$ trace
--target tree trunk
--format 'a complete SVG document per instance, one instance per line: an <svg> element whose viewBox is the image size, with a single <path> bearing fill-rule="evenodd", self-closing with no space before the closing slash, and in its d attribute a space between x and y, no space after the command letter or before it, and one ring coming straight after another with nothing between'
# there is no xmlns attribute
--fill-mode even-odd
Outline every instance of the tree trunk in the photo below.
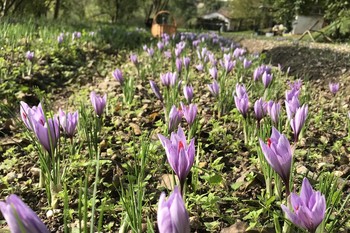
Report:
<svg viewBox="0 0 350 233"><path fill-rule="evenodd" d="M56 2L54 12L54 19L57 19L59 15L60 4L60 0L56 0Z"/></svg>

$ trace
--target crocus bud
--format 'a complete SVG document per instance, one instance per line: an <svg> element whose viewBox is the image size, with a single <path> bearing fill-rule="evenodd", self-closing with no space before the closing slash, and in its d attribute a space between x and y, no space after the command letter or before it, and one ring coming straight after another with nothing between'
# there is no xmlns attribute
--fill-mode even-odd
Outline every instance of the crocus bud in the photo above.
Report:
<svg viewBox="0 0 350 233"><path fill-rule="evenodd" d="M262 76L262 81L264 85L265 88L267 88L271 82L273 78L273 74L269 74L265 71Z"/></svg>
<svg viewBox="0 0 350 233"><path fill-rule="evenodd" d="M59 35L57 38L57 41L60 45L62 43L64 39L63 35Z"/></svg>
<svg viewBox="0 0 350 233"><path fill-rule="evenodd" d="M182 103L181 102L181 106L184 117L185 118L187 123L191 126L194 122L197 114L197 105L193 104L191 104L188 106L187 106Z"/></svg>
<svg viewBox="0 0 350 233"><path fill-rule="evenodd" d="M243 62L243 66L246 70L247 69L251 66L252 62L253 61L247 60L249 59L244 58Z"/></svg>
<svg viewBox="0 0 350 233"><path fill-rule="evenodd" d="M147 52L150 57L153 57L154 53L154 49L152 48L147 48Z"/></svg>
<svg viewBox="0 0 350 233"><path fill-rule="evenodd" d="M38 121L33 121L34 132L36 136L40 143L44 148L47 151L51 154L56 147L60 134L59 126L59 122L56 116L53 118L47 119L47 123L45 121L43 125L42 122Z"/></svg>
<svg viewBox="0 0 350 233"><path fill-rule="evenodd" d="M186 70L188 70L189 69L190 59L189 57L183 57L183 64Z"/></svg>
<svg viewBox="0 0 350 233"><path fill-rule="evenodd" d="M216 67L213 67L209 69L209 73L212 77L212 78L216 80L217 78L218 71Z"/></svg>
<svg viewBox="0 0 350 233"><path fill-rule="evenodd" d="M326 203L325 196L318 191L313 190L311 185L307 178L304 178L302 184L300 195L295 193L291 193L290 201L292 206L292 212L286 205L281 205L282 210L283 210L287 217L291 222L297 226L305 229L311 232L316 232L317 227L321 224L325 216L326 208Z"/></svg>
<svg viewBox="0 0 350 233"><path fill-rule="evenodd" d="M199 71L201 71L199 72L203 71L204 67L202 63L199 64L194 67Z"/></svg>
<svg viewBox="0 0 350 233"><path fill-rule="evenodd" d="M260 138L259 140L262 151L268 163L276 172L281 178L285 184L287 189L289 189L289 182L290 174L292 159L292 152L290 144L287 138L282 134L275 128L273 126L271 136L268 140L266 145Z"/></svg>
<svg viewBox="0 0 350 233"><path fill-rule="evenodd" d="M265 116L267 112L267 103L263 101L263 99L261 98L259 99L255 102L254 107L255 116L258 122L260 122L263 117L265 117Z"/></svg>
<svg viewBox="0 0 350 233"><path fill-rule="evenodd" d="M107 96L106 94L102 97L98 95L93 91L90 94L90 99L93 107L97 116L101 117L103 113L105 106L106 106Z"/></svg>
<svg viewBox="0 0 350 233"><path fill-rule="evenodd" d="M331 92L335 95L339 90L339 83L329 83L329 88Z"/></svg>
<svg viewBox="0 0 350 233"><path fill-rule="evenodd" d="M28 51L27 51L25 55L26 59L29 59L27 60L32 61L34 58L34 52Z"/></svg>
<svg viewBox="0 0 350 233"><path fill-rule="evenodd" d="M130 57L131 62L136 66L138 66L139 62L138 63L138 58L136 54L131 54Z"/></svg>
<svg viewBox="0 0 350 233"><path fill-rule="evenodd" d="M281 106L279 102L269 101L267 104L267 110L270 117L272 121L276 124L277 124L279 119L280 111Z"/></svg>
<svg viewBox="0 0 350 233"><path fill-rule="evenodd" d="M289 101L285 100L285 103L287 115L288 119L291 120L293 118L296 111L300 106L300 105L299 101L298 96L293 96L293 98Z"/></svg>
<svg viewBox="0 0 350 233"><path fill-rule="evenodd" d="M115 79L122 85L123 85L124 81L123 75L121 70L117 69L115 70L114 70L112 74Z"/></svg>
<svg viewBox="0 0 350 233"><path fill-rule="evenodd" d="M27 205L16 195L12 194L6 198L6 201L0 201L0 210L6 221L8 225L11 232L14 233L19 233L23 232L32 233L49 233L49 231L42 221L39 218L33 210Z"/></svg>
<svg viewBox="0 0 350 233"><path fill-rule="evenodd" d="M246 95L242 96L243 97L234 96L234 99L236 107L238 110L243 116L245 119L247 116L247 115L249 107L249 101L247 93Z"/></svg>
<svg viewBox="0 0 350 233"><path fill-rule="evenodd" d="M176 60L175 65L176 63L176 68L178 73L181 73L182 67L182 60L181 59L177 57Z"/></svg>
<svg viewBox="0 0 350 233"><path fill-rule="evenodd" d="M163 98L160 92L159 88L155 82L151 80L150 83L151 88L154 93L159 100L162 101L163 101Z"/></svg>
<svg viewBox="0 0 350 233"><path fill-rule="evenodd" d="M215 81L211 84L208 84L208 87L212 95L216 97L217 95L218 97L219 91L219 86L216 80L213 80Z"/></svg>
<svg viewBox="0 0 350 233"><path fill-rule="evenodd" d="M157 217L157 222L159 233L190 233L190 225L188 213L185 207L185 205L179 189L176 185L173 192L167 200L165 198L166 196L164 192L161 194L158 206Z"/></svg>
<svg viewBox="0 0 350 233"><path fill-rule="evenodd" d="M78 111L77 111L73 113L66 113L60 108L58 113L59 117L60 126L61 126L64 132L67 136L69 138L73 138L78 122Z"/></svg>
<svg viewBox="0 0 350 233"><path fill-rule="evenodd" d="M181 121L183 116L183 114L182 110L178 110L175 105L173 105L170 111L169 116L169 121L168 128L169 132L171 132L175 130L177 128Z"/></svg>
<svg viewBox="0 0 350 233"><path fill-rule="evenodd" d="M291 118L290 124L293 131L294 135L295 142L299 141L298 140L299 135L303 126L304 126L308 113L308 107L307 105L303 105L303 106L297 109L295 115L295 116L292 120Z"/></svg>
<svg viewBox="0 0 350 233"><path fill-rule="evenodd" d="M183 91L185 98L189 104L190 102L191 104L191 101L193 97L193 87L191 86L184 86L183 89Z"/></svg>

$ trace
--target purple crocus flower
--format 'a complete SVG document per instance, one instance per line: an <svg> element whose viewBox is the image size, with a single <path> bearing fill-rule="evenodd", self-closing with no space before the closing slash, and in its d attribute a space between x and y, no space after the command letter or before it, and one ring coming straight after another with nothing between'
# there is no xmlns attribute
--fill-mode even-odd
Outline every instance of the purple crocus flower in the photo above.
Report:
<svg viewBox="0 0 350 233"><path fill-rule="evenodd" d="M195 120L197 114L198 108L197 110L197 105L193 104L191 104L188 106L187 106L182 103L181 102L181 106L184 117L185 118L187 123L191 126Z"/></svg>
<svg viewBox="0 0 350 233"><path fill-rule="evenodd" d="M157 44L157 46L160 52L161 51L164 49L164 43L161 41L160 40Z"/></svg>
<svg viewBox="0 0 350 233"><path fill-rule="evenodd" d="M182 67L182 60L181 59L177 57L175 62L176 68L178 73L181 73Z"/></svg>
<svg viewBox="0 0 350 233"><path fill-rule="evenodd" d="M329 83L329 88L331 92L335 95L339 90L339 83Z"/></svg>
<svg viewBox="0 0 350 233"><path fill-rule="evenodd" d="M209 69L209 73L212 77L212 78L216 80L217 79L218 71L216 67L213 67Z"/></svg>
<svg viewBox="0 0 350 233"><path fill-rule="evenodd" d="M46 120L45 117L44 111L43 111L41 103L40 102L38 106L33 106L31 109L25 102L21 101L20 104L20 113L22 120L28 129L31 130L33 129L34 122L38 121L42 124L44 124Z"/></svg>
<svg viewBox="0 0 350 233"><path fill-rule="evenodd" d="M267 104L267 111L272 121L276 124L278 123L280 112L281 106L279 102L269 101Z"/></svg>
<svg viewBox="0 0 350 233"><path fill-rule="evenodd" d="M293 96L291 100L289 101L285 100L285 103L287 115L288 119L291 120L293 118L296 111L300 106L300 105L299 101L298 96Z"/></svg>
<svg viewBox="0 0 350 233"><path fill-rule="evenodd" d="M248 95L244 84L241 85L237 83L236 86L235 92L238 98L241 98L245 96L246 95Z"/></svg>
<svg viewBox="0 0 350 233"><path fill-rule="evenodd" d="M293 82L290 82L289 80L288 84L291 89L293 89L300 90L302 86L302 80L298 79Z"/></svg>
<svg viewBox="0 0 350 233"><path fill-rule="evenodd" d="M299 96L300 90L295 88L294 88L290 90L287 90L285 96L287 102L288 100L288 102L293 100L294 97L298 98Z"/></svg>
<svg viewBox="0 0 350 233"><path fill-rule="evenodd" d="M33 122L33 126L34 132L36 136L40 143L44 148L47 152L48 151L50 155L52 153L52 149L55 149L60 135L59 125L60 125L58 120L57 117L47 119L47 121L43 123L39 121L35 121Z"/></svg>
<svg viewBox="0 0 350 233"><path fill-rule="evenodd" d="M171 132L172 132L177 128L181 121L183 116L183 113L181 109L177 109L175 105L173 105L171 109L169 114L169 118L168 131Z"/></svg>
<svg viewBox="0 0 350 233"><path fill-rule="evenodd" d="M174 191L167 200L165 199L166 195L163 191L161 195L159 201L157 215L157 221L159 233L190 233L190 223L188 213L185 207L184 201L183 201L181 193L178 187L175 185Z"/></svg>
<svg viewBox="0 0 350 233"><path fill-rule="evenodd" d="M231 72L234 67L235 67L236 61L233 61L229 59L225 59L222 61L221 59L220 62L221 66L225 69L226 73L227 73Z"/></svg>
<svg viewBox="0 0 350 233"><path fill-rule="evenodd" d="M290 124L294 134L294 139L296 143L298 140L299 135L303 126L305 123L308 113L308 107L307 105L303 105L303 106L297 109L295 115L295 116L292 120L291 118Z"/></svg>
<svg viewBox="0 0 350 233"><path fill-rule="evenodd" d="M59 114L59 122L63 130L67 136L69 138L73 138L78 122L78 111L77 111L73 113L65 113L60 107L59 111L58 116Z"/></svg>
<svg viewBox="0 0 350 233"><path fill-rule="evenodd" d="M151 88L154 93L159 100L162 101L163 101L163 98L161 93L160 92L159 88L155 82L151 80L150 83Z"/></svg>
<svg viewBox="0 0 350 233"><path fill-rule="evenodd" d="M102 116L104 109L106 105L107 99L107 94L106 94L102 97L98 95L93 91L90 94L90 99L93 107L95 111L97 116Z"/></svg>
<svg viewBox="0 0 350 233"><path fill-rule="evenodd" d="M243 97L234 96L234 99L236 107L238 110L243 116L245 119L247 116L247 115L249 107L249 101L247 93L246 95L242 96Z"/></svg>
<svg viewBox="0 0 350 233"><path fill-rule="evenodd" d="M34 58L34 52L30 51L27 51L25 55L26 59L30 61L32 61Z"/></svg>
<svg viewBox="0 0 350 233"><path fill-rule="evenodd" d="M233 53L234 57L238 58L242 56L246 53L246 50L241 48L236 48Z"/></svg>
<svg viewBox="0 0 350 233"><path fill-rule="evenodd" d="M285 135L281 134L276 128L272 127L272 133L271 137L267 141L266 145L260 138L259 140L262 151L268 163L279 175L282 179L286 186L287 196L289 193L289 183L290 175L292 160L292 150L289 142Z"/></svg>
<svg viewBox="0 0 350 233"><path fill-rule="evenodd" d="M304 178L302 184L300 196L293 192L290 198L291 203L293 212L285 205L281 205L281 207L284 212L289 220L294 224L309 231L310 233L314 233L323 220L325 216L326 208L326 201L325 196L321 194L321 192L313 190L311 185L307 178Z"/></svg>
<svg viewBox="0 0 350 233"><path fill-rule="evenodd" d="M252 63L253 62L249 60L245 58L244 57L243 64L244 69L248 69L251 65Z"/></svg>
<svg viewBox="0 0 350 233"><path fill-rule="evenodd" d="M58 45L59 44L61 44L63 42L64 38L63 34L60 34L57 38Z"/></svg>
<svg viewBox="0 0 350 233"><path fill-rule="evenodd" d="M267 88L271 82L273 78L273 74L269 74L265 71L262 76L262 81L264 85L265 88Z"/></svg>
<svg viewBox="0 0 350 233"><path fill-rule="evenodd" d="M147 48L146 50L149 56L152 58L154 54L154 50L151 46L151 48Z"/></svg>
<svg viewBox="0 0 350 233"><path fill-rule="evenodd" d="M161 143L165 149L168 161L173 170L178 177L181 184L181 188L182 188L188 174L193 165L195 153L194 138L187 145L187 140L183 130L181 127L179 127L177 133L172 132L171 135L170 140L162 135L158 133L158 138L160 139Z"/></svg>
<svg viewBox="0 0 350 233"><path fill-rule="evenodd" d="M138 66L139 62L138 63L138 58L136 54L131 54L130 57L131 62L136 66Z"/></svg>
<svg viewBox="0 0 350 233"><path fill-rule="evenodd" d="M254 81L258 81L260 77L261 77L264 72L263 68L262 67L258 67L254 70L253 77Z"/></svg>
<svg viewBox="0 0 350 233"><path fill-rule="evenodd" d="M188 70L189 69L190 59L189 57L183 57L183 64L186 70Z"/></svg>
<svg viewBox="0 0 350 233"><path fill-rule="evenodd" d="M194 87L190 86L185 85L183 88L183 90L184 96L188 103L192 103L191 102L193 98L193 88Z"/></svg>
<svg viewBox="0 0 350 233"><path fill-rule="evenodd" d="M166 59L167 57L169 60L172 56L171 51L167 50L168 51L164 51L164 55Z"/></svg>
<svg viewBox="0 0 350 233"><path fill-rule="evenodd" d="M212 95L216 97L217 95L218 97L219 91L219 86L217 81L215 79L214 82L212 84L208 84L208 87Z"/></svg>
<svg viewBox="0 0 350 233"><path fill-rule="evenodd" d="M49 233L49 231L43 222L39 218L33 210L27 205L15 194L12 194L6 198L6 201L0 201L0 210L6 221L8 225L11 232L14 233L19 233L23 232L32 233Z"/></svg>
<svg viewBox="0 0 350 233"><path fill-rule="evenodd" d="M255 116L258 122L260 122L262 118L264 118L266 116L267 110L267 103L261 98L260 98L255 102L254 107Z"/></svg>
<svg viewBox="0 0 350 233"><path fill-rule="evenodd" d="M122 85L123 85L124 81L123 75L121 70L119 69L115 69L112 74L115 79Z"/></svg>
<svg viewBox="0 0 350 233"><path fill-rule="evenodd" d="M202 63L199 64L194 67L199 71L201 71L199 72L203 71L204 67Z"/></svg>

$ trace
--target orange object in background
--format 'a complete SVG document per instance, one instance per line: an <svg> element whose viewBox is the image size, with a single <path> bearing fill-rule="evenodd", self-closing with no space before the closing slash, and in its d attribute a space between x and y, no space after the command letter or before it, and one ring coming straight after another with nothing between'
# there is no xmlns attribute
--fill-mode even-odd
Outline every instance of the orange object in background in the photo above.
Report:
<svg viewBox="0 0 350 233"><path fill-rule="evenodd" d="M177 29L176 22L174 18L170 13L169 11L159 11L155 16L153 19L151 30L152 35L155 37L160 37L163 33L167 33L169 35L175 34Z"/></svg>

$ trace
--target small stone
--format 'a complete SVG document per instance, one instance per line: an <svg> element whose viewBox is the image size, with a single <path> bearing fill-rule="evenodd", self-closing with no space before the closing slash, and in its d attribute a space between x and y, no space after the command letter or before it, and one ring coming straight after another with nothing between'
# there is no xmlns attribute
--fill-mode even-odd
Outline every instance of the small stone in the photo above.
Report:
<svg viewBox="0 0 350 233"><path fill-rule="evenodd" d="M338 177L342 177L343 173L342 171L334 171L333 174Z"/></svg>
<svg viewBox="0 0 350 233"><path fill-rule="evenodd" d="M141 130L139 126L140 125L138 125L134 123L129 123L130 127L132 128L135 135L141 135Z"/></svg>
<svg viewBox="0 0 350 233"><path fill-rule="evenodd" d="M301 165L302 166L299 166L296 168L297 174L305 174L309 171L308 170L305 166Z"/></svg>
<svg viewBox="0 0 350 233"><path fill-rule="evenodd" d="M49 218L53 217L54 213L53 210L49 210L46 212L46 216L49 220Z"/></svg>
<svg viewBox="0 0 350 233"><path fill-rule="evenodd" d="M248 226L247 225L245 222L238 222L234 224L227 228L223 228L221 231L221 233L245 233Z"/></svg>
<svg viewBox="0 0 350 233"><path fill-rule="evenodd" d="M15 172L11 172L7 174L6 177L7 181L9 182L13 182L17 177L16 173Z"/></svg>
<svg viewBox="0 0 350 233"><path fill-rule="evenodd" d="M30 170L30 171L34 177L39 177L40 175L41 169L36 167L32 167Z"/></svg>

